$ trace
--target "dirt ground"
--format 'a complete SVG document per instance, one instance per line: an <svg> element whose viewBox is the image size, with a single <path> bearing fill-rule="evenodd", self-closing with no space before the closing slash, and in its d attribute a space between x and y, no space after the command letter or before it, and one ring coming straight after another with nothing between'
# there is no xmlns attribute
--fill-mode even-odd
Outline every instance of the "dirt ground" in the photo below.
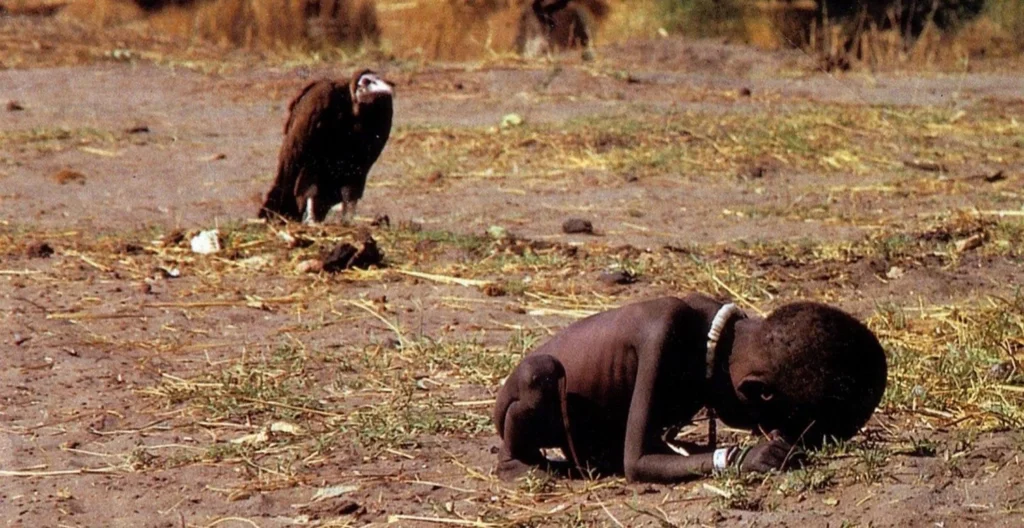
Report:
<svg viewBox="0 0 1024 528"><path fill-rule="evenodd" d="M0 183L0 520L6 526L592 526L1019 526L1024 520L1022 332L1024 80L1013 67L943 73L822 73L800 52L766 53L735 45L670 38L598 47L598 60L586 64L573 54L534 61L500 58L473 64L419 64L365 57L340 64L296 60L151 58L89 52L70 62L52 58L67 41L28 46L32 32L58 33L61 29L0 16L0 40L23 57L0 75ZM488 415L496 387L522 354L574 319L626 302L695 290L737 300L753 313L802 297L830 301L868 320L890 353L890 393L861 438L815 456L811 468L761 478L731 475L673 486L627 484L621 479L499 481L492 475L497 441ZM323 228L269 227L253 218L272 179L287 101L309 78L344 75L367 64L396 82L395 133L372 173L355 229L330 220ZM385 268L328 275L301 271L302 264L359 230L370 229L387 258ZM190 236L218 227L225 250L205 257L189 251ZM597 235L562 234L561 224L571 216L593 220ZM606 285L596 277L608 269L627 270L637 282ZM391 226L369 226L378 214L388 214Z"/></svg>

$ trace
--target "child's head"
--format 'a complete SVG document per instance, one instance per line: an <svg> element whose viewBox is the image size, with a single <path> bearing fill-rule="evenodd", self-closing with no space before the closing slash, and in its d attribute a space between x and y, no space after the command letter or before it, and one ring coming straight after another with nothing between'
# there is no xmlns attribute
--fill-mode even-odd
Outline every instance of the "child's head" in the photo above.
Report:
<svg viewBox="0 0 1024 528"><path fill-rule="evenodd" d="M852 437L868 420L881 399L886 385L887 367L883 349L872 332L856 319L840 310L819 303L799 302L780 307L763 320L748 326L751 331L737 337L729 369L737 396L749 417L751 426L768 430L779 429L787 438L815 445L829 437L844 439Z"/></svg>

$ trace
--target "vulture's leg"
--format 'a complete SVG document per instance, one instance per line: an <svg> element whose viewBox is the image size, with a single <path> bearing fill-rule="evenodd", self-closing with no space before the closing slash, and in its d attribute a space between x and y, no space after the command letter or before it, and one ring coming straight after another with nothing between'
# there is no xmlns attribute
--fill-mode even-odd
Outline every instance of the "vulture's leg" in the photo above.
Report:
<svg viewBox="0 0 1024 528"><path fill-rule="evenodd" d="M349 205L349 221L354 222L356 214L357 207L358 201L356 200L352 200Z"/></svg>
<svg viewBox="0 0 1024 528"><path fill-rule="evenodd" d="M303 214L302 223L306 225L316 225L317 221L316 223L314 212L314 201L312 197L308 197L306 201L306 205Z"/></svg>
<svg viewBox="0 0 1024 528"><path fill-rule="evenodd" d="M349 224L353 223L356 211L357 200L345 200L342 204L342 222L345 224Z"/></svg>

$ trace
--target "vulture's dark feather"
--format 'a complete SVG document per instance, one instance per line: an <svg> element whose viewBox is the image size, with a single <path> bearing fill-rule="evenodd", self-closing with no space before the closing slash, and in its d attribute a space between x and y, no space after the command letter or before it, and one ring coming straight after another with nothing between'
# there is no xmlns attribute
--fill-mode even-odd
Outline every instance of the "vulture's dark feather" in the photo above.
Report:
<svg viewBox="0 0 1024 528"><path fill-rule="evenodd" d="M277 177L260 212L260 218L281 217L292 220L322 221L333 206L343 203L343 215L354 214L356 202L362 197L368 173L383 149L389 137L393 112L391 87L371 72L364 71L355 75L350 83L322 80L310 83L289 103L289 114L284 127L284 139L279 156Z"/></svg>

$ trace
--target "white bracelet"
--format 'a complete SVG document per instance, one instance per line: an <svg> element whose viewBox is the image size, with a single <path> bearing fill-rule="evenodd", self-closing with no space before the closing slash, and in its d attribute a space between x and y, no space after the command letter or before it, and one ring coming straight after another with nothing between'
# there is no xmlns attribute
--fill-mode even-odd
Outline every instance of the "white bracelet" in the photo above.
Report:
<svg viewBox="0 0 1024 528"><path fill-rule="evenodd" d="M728 448L720 448L715 450L713 454L713 468L716 470L724 470L728 465L728 461L732 451L734 448L730 447Z"/></svg>

